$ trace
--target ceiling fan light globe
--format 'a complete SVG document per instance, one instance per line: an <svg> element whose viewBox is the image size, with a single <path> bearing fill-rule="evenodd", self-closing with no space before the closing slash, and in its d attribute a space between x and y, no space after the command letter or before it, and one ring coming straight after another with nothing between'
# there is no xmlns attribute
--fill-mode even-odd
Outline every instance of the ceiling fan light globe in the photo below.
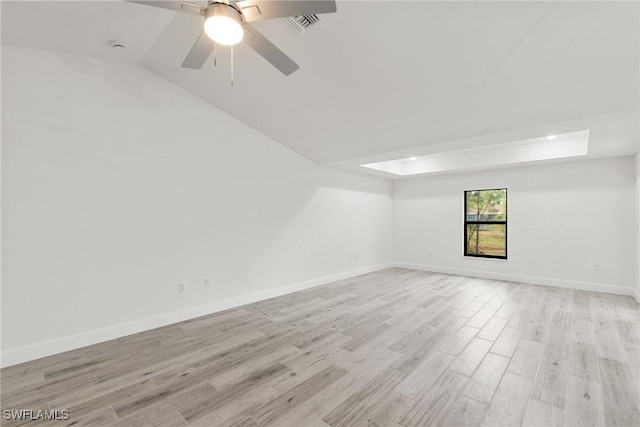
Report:
<svg viewBox="0 0 640 427"><path fill-rule="evenodd" d="M216 42L223 45L234 45L242 41L244 33L243 29L240 23L230 17L224 16L211 16L205 21L204 28L206 35Z"/></svg>
<svg viewBox="0 0 640 427"><path fill-rule="evenodd" d="M217 43L224 45L234 45L242 41L244 33L242 25L242 16L238 10L231 6L225 3L213 3L205 10L205 17L204 30L208 37Z"/></svg>

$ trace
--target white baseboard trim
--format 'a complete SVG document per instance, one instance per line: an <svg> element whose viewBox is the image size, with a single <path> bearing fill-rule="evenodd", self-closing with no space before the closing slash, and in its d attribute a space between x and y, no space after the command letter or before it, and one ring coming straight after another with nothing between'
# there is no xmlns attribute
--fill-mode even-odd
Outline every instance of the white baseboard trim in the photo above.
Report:
<svg viewBox="0 0 640 427"><path fill-rule="evenodd" d="M395 267L427 271L489 279L500 280L555 287L574 289L598 292L632 296L638 301L639 297L638 293L632 288L621 286L578 281L523 275L518 275L496 272L490 272L449 267L401 262L393 262Z"/></svg>
<svg viewBox="0 0 640 427"><path fill-rule="evenodd" d="M296 283L281 287L258 292L164 314L88 332L51 341L4 352L0 355L0 367L6 367L110 340L202 316L256 302L307 289L388 268L393 267L392 262L358 269Z"/></svg>

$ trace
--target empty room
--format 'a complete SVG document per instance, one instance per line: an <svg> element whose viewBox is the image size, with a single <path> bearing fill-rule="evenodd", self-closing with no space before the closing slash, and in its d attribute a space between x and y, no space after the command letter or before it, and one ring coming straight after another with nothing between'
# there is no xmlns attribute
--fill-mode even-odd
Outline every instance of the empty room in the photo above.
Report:
<svg viewBox="0 0 640 427"><path fill-rule="evenodd" d="M1 1L1 256L0 425L5 426L243 426L247 427L576 426L640 426L640 1L369 1L365 0Z"/></svg>

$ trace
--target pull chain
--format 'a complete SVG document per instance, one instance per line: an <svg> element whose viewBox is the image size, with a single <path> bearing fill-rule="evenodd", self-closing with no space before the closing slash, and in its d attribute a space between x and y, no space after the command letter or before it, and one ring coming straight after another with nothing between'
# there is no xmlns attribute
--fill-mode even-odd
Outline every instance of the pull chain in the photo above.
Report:
<svg viewBox="0 0 640 427"><path fill-rule="evenodd" d="M232 44L230 49L231 53L231 66L230 71L231 69L231 87L235 86L234 85L234 49Z"/></svg>
<svg viewBox="0 0 640 427"><path fill-rule="evenodd" d="M217 42L214 41L214 66L217 66ZM214 8L214 17L218 15L217 14L218 9L216 8Z"/></svg>

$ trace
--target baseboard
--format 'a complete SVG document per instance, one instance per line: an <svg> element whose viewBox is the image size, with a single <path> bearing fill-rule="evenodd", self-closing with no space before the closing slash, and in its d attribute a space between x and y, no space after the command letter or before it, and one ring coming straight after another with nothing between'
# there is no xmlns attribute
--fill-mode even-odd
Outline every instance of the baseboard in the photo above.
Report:
<svg viewBox="0 0 640 427"><path fill-rule="evenodd" d="M634 295L633 295L637 303L640 304L640 290L636 289L635 291L634 289Z"/></svg>
<svg viewBox="0 0 640 427"><path fill-rule="evenodd" d="M508 281L539 285L590 291L630 296L634 296L637 302L640 300L638 293L632 288L621 286L578 281L523 275L518 275L495 272L490 272L439 266L418 264L402 262L393 262L394 267L436 272L441 273Z"/></svg>
<svg viewBox="0 0 640 427"><path fill-rule="evenodd" d="M76 335L35 345L3 352L0 358L0 367L6 367L98 343L160 327L252 303L311 288L391 267L394 267L392 262L358 269L293 284L237 297L164 314Z"/></svg>

